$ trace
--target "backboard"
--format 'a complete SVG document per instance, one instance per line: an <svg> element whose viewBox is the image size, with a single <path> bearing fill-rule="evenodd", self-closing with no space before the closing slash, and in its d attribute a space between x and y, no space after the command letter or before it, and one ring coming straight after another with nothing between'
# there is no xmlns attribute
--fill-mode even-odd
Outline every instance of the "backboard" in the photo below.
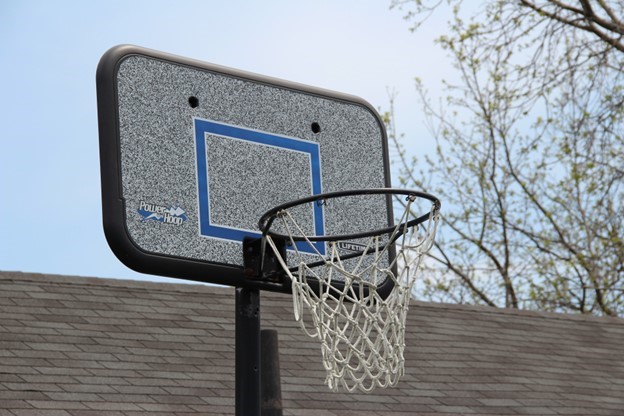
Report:
<svg viewBox="0 0 624 416"><path fill-rule="evenodd" d="M97 70L97 85L104 230L111 249L124 264L136 271L197 281L243 287L250 283L244 272L242 242L245 237L260 237L258 222L262 214L275 206L307 196L350 189L385 188L391 186L387 140L383 122L372 106L360 98L249 73L133 46L123 45L112 48L102 57ZM359 201L351 210L329 210L320 203L301 210L305 232L311 235L352 232L361 229L382 228L392 222L392 203L386 196ZM316 250L325 251L323 243L317 243Z"/></svg>

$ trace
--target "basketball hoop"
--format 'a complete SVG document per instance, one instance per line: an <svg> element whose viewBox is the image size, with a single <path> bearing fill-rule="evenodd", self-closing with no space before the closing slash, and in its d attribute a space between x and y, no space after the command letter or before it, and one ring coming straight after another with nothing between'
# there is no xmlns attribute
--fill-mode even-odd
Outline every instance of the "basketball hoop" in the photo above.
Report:
<svg viewBox="0 0 624 416"><path fill-rule="evenodd" d="M259 221L259 227L285 273L291 279L295 321L299 322L306 335L320 340L323 364L327 372L325 383L334 391L341 386L350 392L359 389L367 393L377 387L395 386L404 372L405 325L411 290L423 256L433 244L439 216L440 202L434 196L417 191L394 189L365 189L321 194L304 198L278 206L264 214ZM330 200L381 194L385 198L404 197L403 211L396 225L375 230L323 236L310 235L293 212L308 204L329 204ZM416 201L432 203L426 214L416 216L413 211ZM294 260L287 260L279 242L285 240L289 246L289 251L294 254ZM391 281L392 287L387 295L379 292L380 282ZM301 250L302 244L316 252L315 257Z"/></svg>

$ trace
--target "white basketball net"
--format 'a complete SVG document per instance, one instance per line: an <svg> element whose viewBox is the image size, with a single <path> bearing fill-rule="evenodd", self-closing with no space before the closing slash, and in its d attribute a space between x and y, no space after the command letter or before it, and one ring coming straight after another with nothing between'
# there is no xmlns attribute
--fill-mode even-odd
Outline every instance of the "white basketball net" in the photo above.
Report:
<svg viewBox="0 0 624 416"><path fill-rule="evenodd" d="M342 262L336 241L328 243L327 255L316 252L324 261L323 265L313 268L308 267L292 238L294 234L305 235L288 210L280 211L276 218L288 232L298 266L292 270L280 255L277 246L271 237L267 235L267 240L280 261L282 267L291 279L295 318L308 336L319 339L321 343L323 364L327 372L325 383L335 392L341 386L350 392L359 389L367 393L378 386L383 388L396 385L404 370L404 356L406 319L412 287L423 256L433 244L438 221L438 213L433 206L426 223L406 229L404 224L411 215L410 207L413 201L408 199L402 218L388 240L381 241L379 236L368 238L367 250L354 261ZM390 278L394 283L394 288L385 300L377 292L377 283L381 283ZM395 244L396 255L392 263L388 264L389 241L393 241L400 234ZM310 288L310 281L318 282L320 286L319 295ZM345 281L342 288L332 287L332 281Z"/></svg>

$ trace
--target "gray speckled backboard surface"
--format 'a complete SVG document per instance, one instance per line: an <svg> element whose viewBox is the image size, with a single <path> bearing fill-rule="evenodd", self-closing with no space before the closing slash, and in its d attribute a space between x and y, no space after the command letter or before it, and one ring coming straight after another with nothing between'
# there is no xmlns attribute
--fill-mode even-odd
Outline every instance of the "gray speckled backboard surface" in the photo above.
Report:
<svg viewBox="0 0 624 416"><path fill-rule="evenodd" d="M237 232L257 234L257 223L263 213L276 205L312 194L315 186L326 192L354 189L386 187L387 168L384 164L384 134L378 118L370 109L361 104L308 93L140 55L130 55L119 64L117 75L121 188L126 210L126 227L131 240L144 252L242 267L242 247ZM333 234L369 230L388 226L388 216L385 196L365 197L348 207L323 207L322 221L325 232ZM306 232L314 232L318 220L310 208L303 207L296 211ZM223 131L204 131L198 125L222 126ZM189 103L189 97L196 97L199 105L194 108ZM316 121L321 127L316 134L311 127ZM274 138L288 144L270 144ZM204 232L207 228L226 231ZM201 209L207 213L202 220Z"/></svg>

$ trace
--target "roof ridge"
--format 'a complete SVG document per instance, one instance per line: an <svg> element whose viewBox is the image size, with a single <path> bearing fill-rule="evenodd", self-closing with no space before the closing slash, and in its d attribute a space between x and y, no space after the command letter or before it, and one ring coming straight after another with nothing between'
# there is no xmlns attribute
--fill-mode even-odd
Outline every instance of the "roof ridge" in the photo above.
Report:
<svg viewBox="0 0 624 416"><path fill-rule="evenodd" d="M219 290L230 289L223 286L203 284L195 282L191 283L180 283L154 282L146 280L138 280L96 277L92 277L77 275L65 275L42 273L36 273L16 271L0 271L0 280L13 280L17 282L44 283L67 285L78 285L102 287L114 287L139 290L164 290L178 292L188 292L195 293L201 291L213 292L215 289Z"/></svg>
<svg viewBox="0 0 624 416"><path fill-rule="evenodd" d="M412 300L412 304L421 308L442 309L477 313L481 314L485 313L499 315L511 315L550 319L575 320L586 321L598 321L604 323L611 323L621 325L624 323L623 318L610 316L599 316L587 314L576 314L546 311L521 309L493 307L482 305L477 305L427 302L425 301Z"/></svg>
<svg viewBox="0 0 624 416"><path fill-rule="evenodd" d="M0 271L0 280L13 280L17 282L43 283L65 285L81 285L97 287L108 287L150 291L158 290L181 293L212 293L230 290L235 290L231 287L197 283L152 282L145 280L138 280L64 275L15 271ZM440 303L412 300L412 305L419 308L438 309L467 312L482 313L497 315L510 315L559 320L573 320L587 322L598 322L618 325L622 325L624 321L618 317L609 317L584 314L568 314L555 312L493 307L481 305L475 305Z"/></svg>

